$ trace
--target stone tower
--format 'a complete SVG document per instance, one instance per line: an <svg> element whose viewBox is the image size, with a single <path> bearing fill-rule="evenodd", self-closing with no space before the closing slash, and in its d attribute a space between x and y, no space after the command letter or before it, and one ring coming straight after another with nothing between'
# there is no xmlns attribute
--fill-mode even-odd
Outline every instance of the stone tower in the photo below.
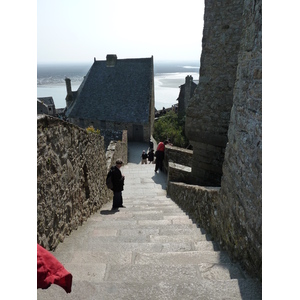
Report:
<svg viewBox="0 0 300 300"><path fill-rule="evenodd" d="M193 97L190 102L186 111L186 134L193 147L192 181L197 184L215 186L220 186L221 180L225 149L227 142L227 135L231 110L233 102L233 91L235 82L242 31L243 5L243 1L239 0L223 1L219 0L209 1L205 0L205 13L199 83Z"/></svg>
<svg viewBox="0 0 300 300"><path fill-rule="evenodd" d="M181 117L185 116L187 107L188 107L189 102L197 86L197 84L193 81L193 77L191 75L187 75L185 79L185 83L180 86L180 92L178 98L177 97L178 103L178 113Z"/></svg>

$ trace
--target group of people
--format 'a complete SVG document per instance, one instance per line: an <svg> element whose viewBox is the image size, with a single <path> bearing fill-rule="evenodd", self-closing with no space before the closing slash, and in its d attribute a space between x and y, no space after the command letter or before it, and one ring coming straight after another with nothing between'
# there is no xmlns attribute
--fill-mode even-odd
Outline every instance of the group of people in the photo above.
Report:
<svg viewBox="0 0 300 300"><path fill-rule="evenodd" d="M153 143L150 139L148 154L144 149L141 156L141 163L143 164L147 164L147 160L149 161L149 165L150 164L155 162L155 172L159 171L157 170L163 171L163 164L165 148L165 145L169 144L172 145L169 141L170 140L165 140L164 142L160 142L157 147L156 151L154 153L153 144Z"/></svg>
<svg viewBox="0 0 300 300"><path fill-rule="evenodd" d="M154 149L149 149L148 153L147 154L145 150L143 150L141 157L142 158L141 163L143 164L147 164L147 159L149 162L149 164L154 163Z"/></svg>
<svg viewBox="0 0 300 300"><path fill-rule="evenodd" d="M121 173L120 169L124 162L120 159L116 160L116 165L111 168L112 172L111 174L111 178L113 186L112 191L113 189L113 201L112 210L118 210L118 208L126 208L123 204L122 192L124 187L125 176ZM165 145L169 144L172 145L168 140L159 143L155 152L154 151L153 143L150 139L148 154L144 149L141 156L142 160L142 164L147 164L147 159L150 164L155 162L155 173L157 173L158 169L162 172L163 170L163 164L165 148Z"/></svg>

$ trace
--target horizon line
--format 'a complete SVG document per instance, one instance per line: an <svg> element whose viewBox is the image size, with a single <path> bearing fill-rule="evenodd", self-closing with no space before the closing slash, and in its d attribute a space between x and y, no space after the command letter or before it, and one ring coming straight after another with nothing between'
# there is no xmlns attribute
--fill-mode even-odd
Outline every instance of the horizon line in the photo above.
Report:
<svg viewBox="0 0 300 300"><path fill-rule="evenodd" d="M93 64L94 62L94 58L90 60L92 61L83 60L81 61L37 61L36 64L38 65L42 65L61 64ZM191 59L154 59L153 57L154 62L158 62L161 63L166 62L164 63L179 62L188 62L199 63L200 66L200 58L199 60ZM121 59L133 59L131 58L118 58ZM104 62L107 59L103 59ZM138 57L137 58L138 60ZM97 58L96 59L97 61ZM101 59L100 60L101 62Z"/></svg>

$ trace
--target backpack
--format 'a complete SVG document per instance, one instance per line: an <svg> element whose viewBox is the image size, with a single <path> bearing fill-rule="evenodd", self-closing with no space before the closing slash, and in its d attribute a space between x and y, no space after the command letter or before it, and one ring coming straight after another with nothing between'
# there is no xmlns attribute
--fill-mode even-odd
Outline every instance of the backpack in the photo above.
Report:
<svg viewBox="0 0 300 300"><path fill-rule="evenodd" d="M111 168L107 175L106 180L106 185L109 189L113 190L113 186L112 177L113 168Z"/></svg>

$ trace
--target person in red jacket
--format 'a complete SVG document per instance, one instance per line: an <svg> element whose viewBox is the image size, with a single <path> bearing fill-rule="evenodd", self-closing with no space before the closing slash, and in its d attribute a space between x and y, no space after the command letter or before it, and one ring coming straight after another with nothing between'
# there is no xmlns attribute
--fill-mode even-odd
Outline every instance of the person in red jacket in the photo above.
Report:
<svg viewBox="0 0 300 300"><path fill-rule="evenodd" d="M159 168L162 173L163 171L163 161L164 157L165 145L169 143L168 142L166 139L164 142L160 142L157 147L155 154L156 160L155 168L155 172L157 172Z"/></svg>

